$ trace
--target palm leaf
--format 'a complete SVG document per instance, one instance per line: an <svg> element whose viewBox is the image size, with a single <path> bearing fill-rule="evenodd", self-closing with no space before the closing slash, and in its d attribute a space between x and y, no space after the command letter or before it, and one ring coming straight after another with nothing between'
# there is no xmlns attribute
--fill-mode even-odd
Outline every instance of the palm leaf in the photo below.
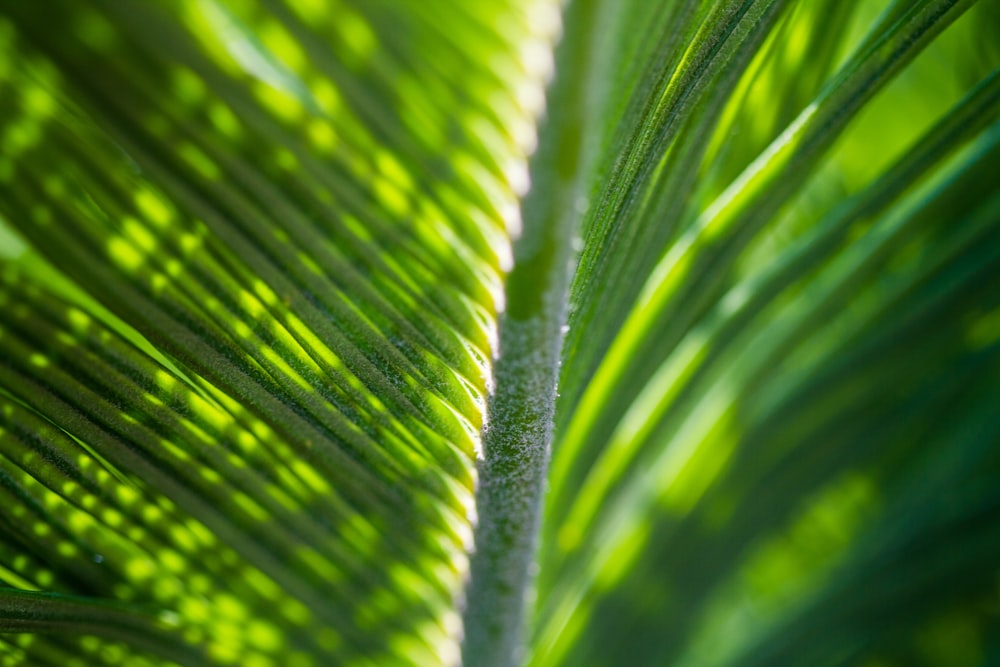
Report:
<svg viewBox="0 0 1000 667"><path fill-rule="evenodd" d="M7 629L35 632L3 639L10 652L40 665L77 654L92 662L154 649L179 663L310 664L323 661L428 664L455 642L454 608L470 543L474 452L478 436L506 210L514 204L506 172L521 164L527 135L477 99L501 98L508 118L530 128L530 114L513 93L539 81L520 65L519 43L538 38L518 6L470 10L445 27L418 12L397 18L386 7L330 8L115 2L89 6L69 2L50 8L6 6L4 124L15 141L5 158L4 215L41 254L7 259L4 274L4 552ZM446 33L454 36L438 49L459 53L476 41L477 97L416 54ZM478 37L491 21L506 17L511 37ZM404 79L435 92L418 98L394 87ZM379 32L403 36L384 47ZM72 289L54 283L57 269Z"/></svg>
<svg viewBox="0 0 1000 667"><path fill-rule="evenodd" d="M964 1L579 0L563 8L543 0L389 2L57 0L0 5L0 217L0 421L0 655L8 664L470 665L980 665L996 660L997 473L1000 274L1000 52L989 38L1000 24L996 3Z"/></svg>

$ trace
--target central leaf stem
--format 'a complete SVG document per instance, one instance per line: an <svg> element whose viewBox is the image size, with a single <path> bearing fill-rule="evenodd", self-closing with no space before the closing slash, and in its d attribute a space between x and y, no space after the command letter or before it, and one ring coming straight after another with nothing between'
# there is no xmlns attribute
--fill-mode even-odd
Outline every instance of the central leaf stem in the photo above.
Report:
<svg viewBox="0 0 1000 667"><path fill-rule="evenodd" d="M565 17L566 35L557 52L557 77L548 93L550 111L540 130L541 142L531 164L532 188L521 206L525 233L514 242L514 264L506 283L506 311L500 315L498 345L494 368L494 391L488 401L476 500L478 517L464 617L463 664L467 667L511 667L522 664L525 618L533 593L536 545L553 427L557 383L567 310L568 287L574 259L573 239L585 205L584 166L592 138L584 134L589 114L588 75L591 63L591 34L599 1L579 0L571 4Z"/></svg>

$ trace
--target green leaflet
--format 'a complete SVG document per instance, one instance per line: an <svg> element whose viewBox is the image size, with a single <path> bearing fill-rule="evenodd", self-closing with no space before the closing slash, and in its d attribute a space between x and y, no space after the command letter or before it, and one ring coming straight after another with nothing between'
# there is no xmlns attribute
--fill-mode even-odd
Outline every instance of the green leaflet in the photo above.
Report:
<svg viewBox="0 0 1000 667"><path fill-rule="evenodd" d="M624 169L597 183L572 305L540 569L540 603L533 664L620 664L623 655L638 664L952 664L935 657L944 650L914 638L917 630L953 622L973 646L965 653L986 656L993 617L979 609L992 594L973 589L997 555L997 537L982 524L966 530L965 523L990 514L996 498L976 488L998 472L987 443L995 439L995 419L986 416L998 355L993 334L971 340L970 330L993 330L998 204L990 174L996 172L999 87L996 69L967 98L935 118L913 122L906 140L912 150L860 180L844 155L828 155L843 134L892 125L897 107L869 101L964 8L953 3L895 3L854 46L845 49L833 70L830 55L802 65L832 69L827 83L792 79L780 41L759 52L704 159L677 133L666 150L649 148L654 138L622 133L607 145ZM778 36L850 23L841 9L799 6L773 23ZM763 108L765 118L759 129L752 100L759 86L783 85L805 112ZM970 484L968 496L952 490L947 497L963 507L930 529L939 508L927 494ZM907 551L929 537L908 522L953 541L923 562ZM732 167L748 127L760 155L742 173ZM995 8L976 11L955 28L957 42L977 33L976 21L995 20ZM1000 63L995 52L963 81L976 82ZM904 562L909 573L881 589L874 583ZM880 115L850 124L859 110L874 107ZM693 170L709 180L692 189L685 180ZM713 111L690 111L692 129ZM929 52L920 68L948 51ZM664 128L664 121L649 120L649 132ZM726 189L712 184L727 172ZM962 465L947 464L953 450Z"/></svg>
<svg viewBox="0 0 1000 667"><path fill-rule="evenodd" d="M477 446L507 226L516 207L513 185L531 143L543 70L522 53L547 49L553 28L535 20L545 7L513 2L463 8L430 3L399 16L391 3L111 2L2 6L0 213L38 251L3 260L0 353L2 532L0 630L30 634L0 634L3 660L36 664L408 664L447 663L456 652L455 604L466 568Z"/></svg>

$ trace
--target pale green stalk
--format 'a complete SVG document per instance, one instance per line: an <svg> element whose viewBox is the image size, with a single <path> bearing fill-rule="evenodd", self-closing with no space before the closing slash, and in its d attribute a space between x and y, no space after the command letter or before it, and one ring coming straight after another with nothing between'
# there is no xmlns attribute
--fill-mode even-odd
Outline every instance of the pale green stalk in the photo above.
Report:
<svg viewBox="0 0 1000 667"><path fill-rule="evenodd" d="M568 287L574 259L573 239L585 207L585 167L595 137L587 134L588 120L596 105L592 83L593 34L603 5L595 0L582 0L567 10L566 21L573 28L558 49L556 71L560 73L548 92L550 111L540 133L545 139L531 163L532 188L522 204L523 234L514 243L514 264L506 283L506 308L498 321L498 348L494 368L494 390L488 401L477 495L478 520L464 618L463 663L468 667L511 667L522 663L527 610L532 599L537 540L553 425L557 383L567 310Z"/></svg>

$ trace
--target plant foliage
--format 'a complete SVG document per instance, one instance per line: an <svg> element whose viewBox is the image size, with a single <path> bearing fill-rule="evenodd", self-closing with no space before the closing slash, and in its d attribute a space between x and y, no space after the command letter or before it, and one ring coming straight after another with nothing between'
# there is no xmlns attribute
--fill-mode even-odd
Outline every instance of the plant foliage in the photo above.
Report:
<svg viewBox="0 0 1000 667"><path fill-rule="evenodd" d="M72 667L95 665L476 665L877 666L975 667L1000 661L1000 410L1000 4L994 0L576 0L564 6L554 0L0 0L0 664Z"/></svg>

